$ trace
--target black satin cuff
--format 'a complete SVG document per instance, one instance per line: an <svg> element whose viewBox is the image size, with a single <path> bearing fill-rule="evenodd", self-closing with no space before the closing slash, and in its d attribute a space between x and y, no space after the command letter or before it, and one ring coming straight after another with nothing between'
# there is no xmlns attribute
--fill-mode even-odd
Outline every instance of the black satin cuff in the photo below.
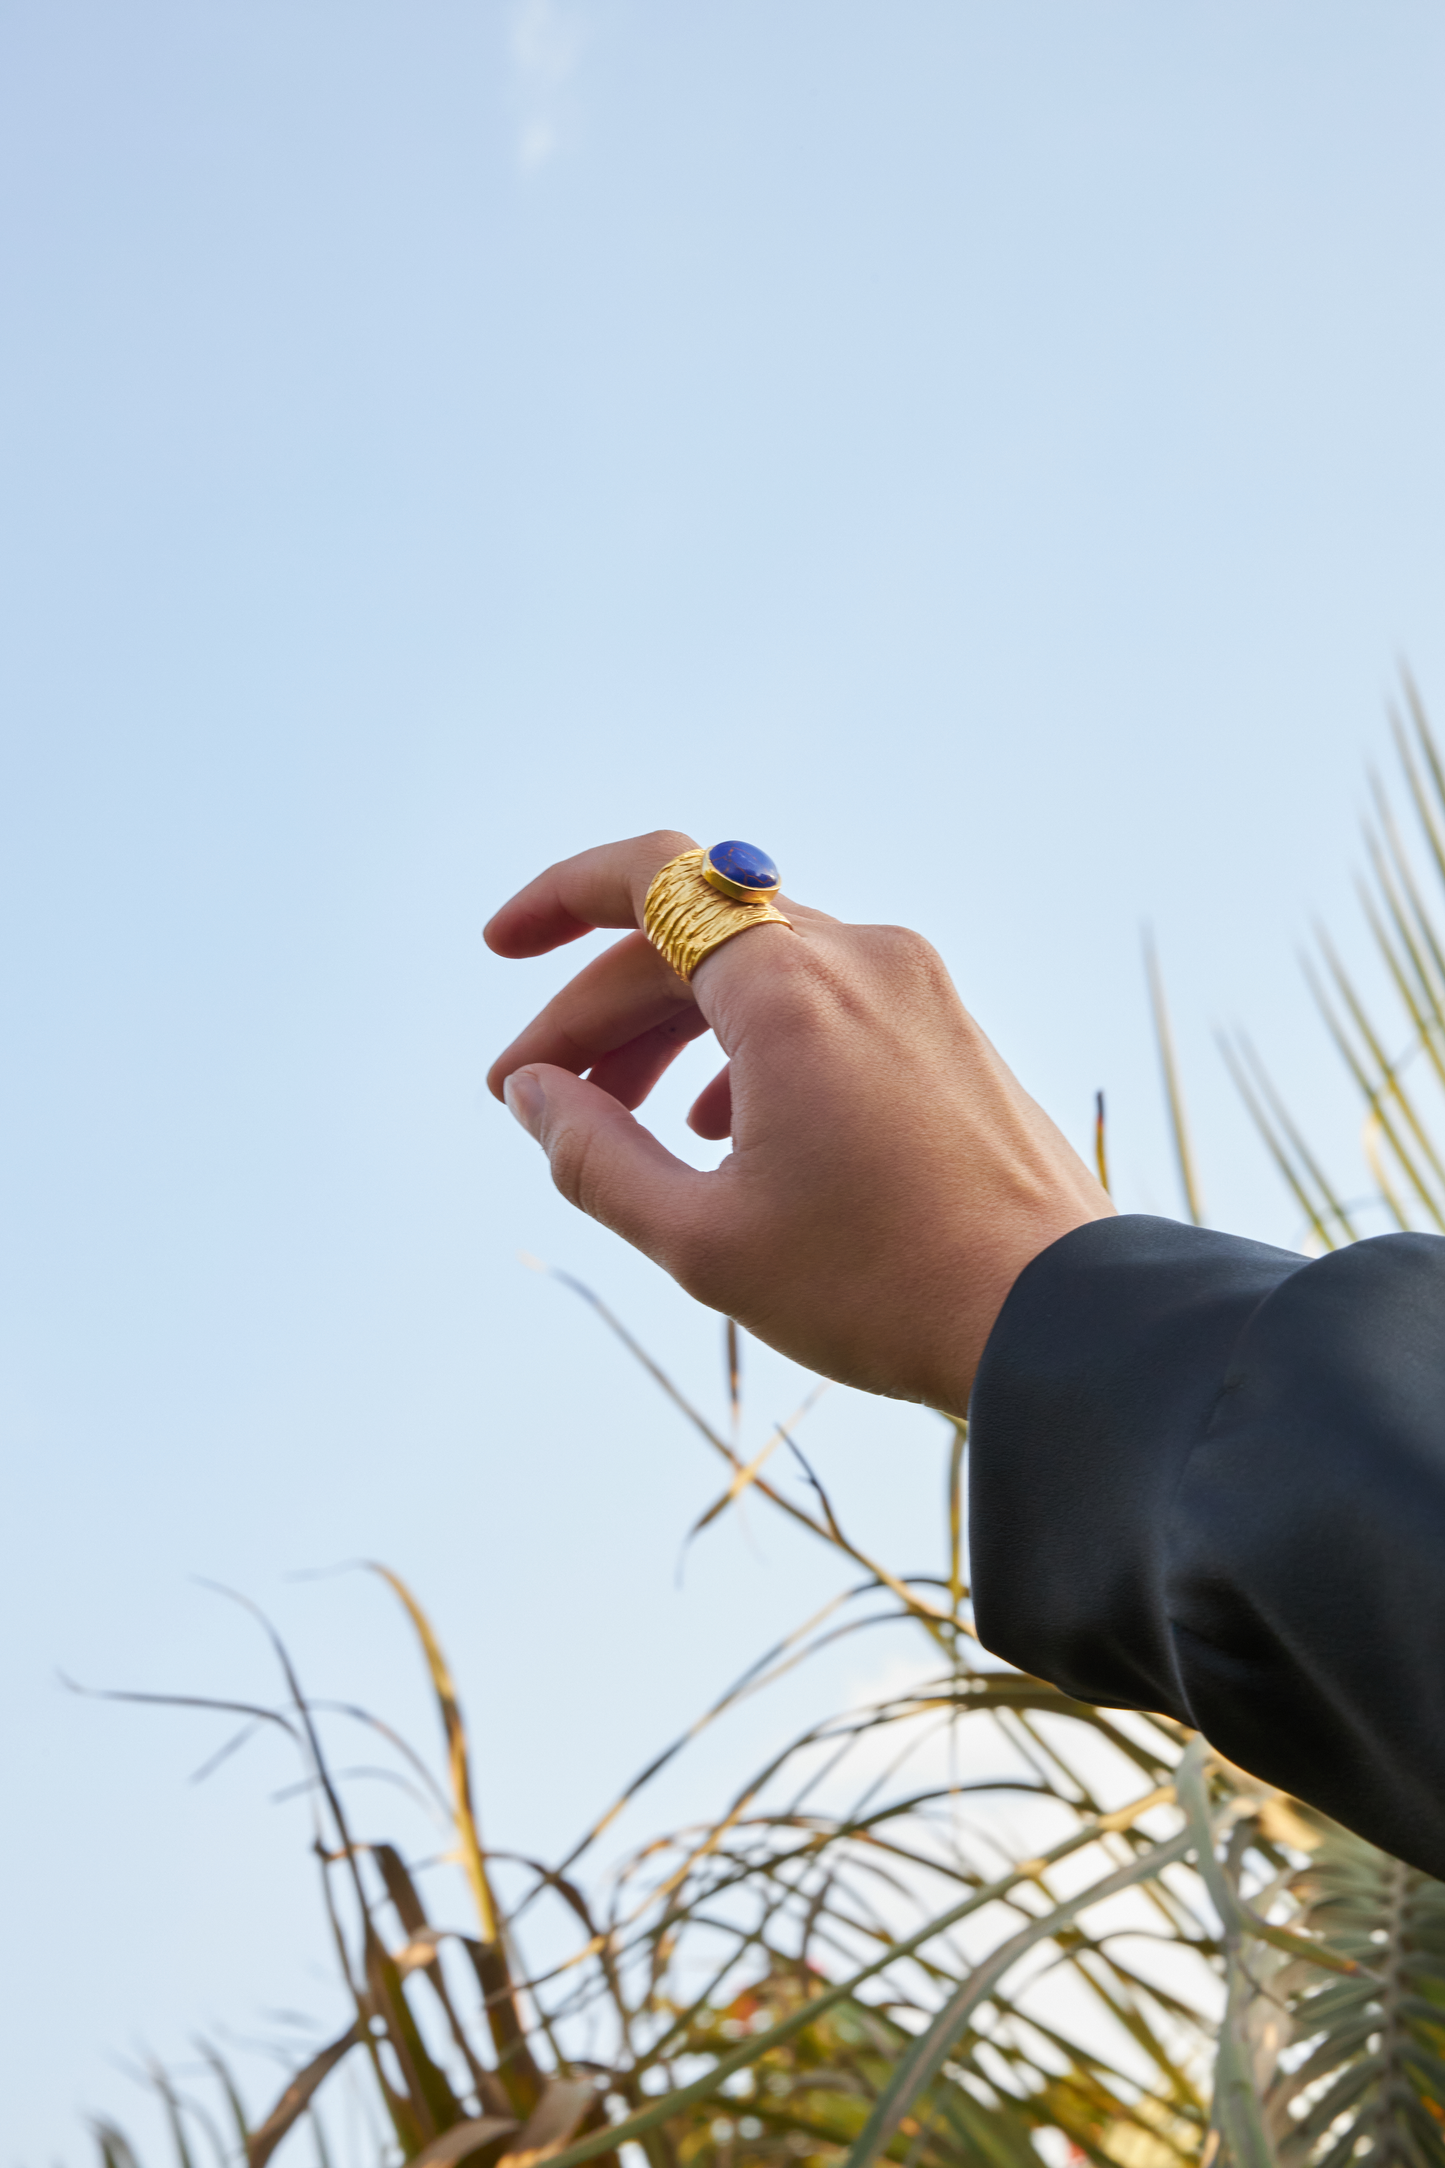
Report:
<svg viewBox="0 0 1445 2168"><path fill-rule="evenodd" d="M1408 1233L1375 1238L1316 1259L1155 1218L1118 1217L1078 1228L1031 1262L1010 1294L983 1354L970 1409L970 1536L976 1624L985 1647L1086 1701L1159 1710L1203 1731L1223 1753L1432 1874L1445 1878L1445 1238Z"/></svg>
<svg viewBox="0 0 1445 2168"><path fill-rule="evenodd" d="M1159 1218L1131 1215L1096 1221L1070 1232L1030 1263L1013 1288L984 1350L970 1404L970 1539L975 1620L985 1648L1089 1702L1156 1709L1193 1722L1177 1669L1168 1612L1162 1534L1184 1465L1208 1422L1241 1331L1262 1300L1307 1261L1292 1253Z"/></svg>

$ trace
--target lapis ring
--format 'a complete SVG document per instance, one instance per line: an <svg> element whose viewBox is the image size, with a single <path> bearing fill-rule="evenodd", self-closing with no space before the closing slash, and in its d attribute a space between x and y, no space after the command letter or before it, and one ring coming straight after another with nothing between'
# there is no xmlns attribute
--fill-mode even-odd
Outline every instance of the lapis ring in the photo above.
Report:
<svg viewBox="0 0 1445 2168"><path fill-rule="evenodd" d="M753 926L770 923L791 927L791 922L773 906L781 886L777 866L763 850L737 840L727 840L706 850L692 849L675 857L655 875L644 902L643 931L682 978L689 981L702 960L719 945Z"/></svg>

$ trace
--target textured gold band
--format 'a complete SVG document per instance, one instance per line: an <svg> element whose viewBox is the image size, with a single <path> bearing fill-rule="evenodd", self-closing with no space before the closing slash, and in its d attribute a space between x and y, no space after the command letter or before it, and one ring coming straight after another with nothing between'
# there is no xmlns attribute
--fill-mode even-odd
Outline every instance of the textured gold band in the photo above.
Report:
<svg viewBox="0 0 1445 2168"><path fill-rule="evenodd" d="M703 958L722 943L753 926L769 923L791 926L791 922L769 902L747 904L728 901L706 882L702 874L703 850L694 849L678 855L658 872L647 891L644 909L644 932L682 978L689 981Z"/></svg>

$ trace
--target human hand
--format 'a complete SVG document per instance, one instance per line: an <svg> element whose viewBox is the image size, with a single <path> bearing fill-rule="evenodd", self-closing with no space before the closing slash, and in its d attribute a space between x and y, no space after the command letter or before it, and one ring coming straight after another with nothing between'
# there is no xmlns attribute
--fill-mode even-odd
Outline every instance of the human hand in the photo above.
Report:
<svg viewBox="0 0 1445 2168"><path fill-rule="evenodd" d="M1032 1258L1071 1228L1114 1212L1106 1194L1040 1107L1026 1094L961 1004L938 954L917 934L893 927L853 926L779 898L793 926L760 925L723 942L685 982L637 929L575 976L495 1062L488 1084L543 1147L560 1192L662 1265L690 1293L791 1358L839 1381L963 1415L985 1340L1015 1278ZM639 928L650 881L691 839L666 830L587 851L544 872L499 911L484 931L488 946L506 958L537 956L599 927ZM714 1171L695 1170L666 1150L632 1115L684 1045L711 1027L729 1060L695 1102L688 1123L703 1138L733 1138L731 1155Z"/></svg>

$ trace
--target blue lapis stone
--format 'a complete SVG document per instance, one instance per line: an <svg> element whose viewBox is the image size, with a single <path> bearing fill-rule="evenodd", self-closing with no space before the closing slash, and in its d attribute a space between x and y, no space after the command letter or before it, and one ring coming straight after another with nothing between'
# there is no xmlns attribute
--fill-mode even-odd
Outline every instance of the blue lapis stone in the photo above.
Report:
<svg viewBox="0 0 1445 2168"><path fill-rule="evenodd" d="M707 855L707 865L725 881L743 889L769 892L776 891L780 885L779 871L771 857L759 848L739 840L728 840L712 846Z"/></svg>

